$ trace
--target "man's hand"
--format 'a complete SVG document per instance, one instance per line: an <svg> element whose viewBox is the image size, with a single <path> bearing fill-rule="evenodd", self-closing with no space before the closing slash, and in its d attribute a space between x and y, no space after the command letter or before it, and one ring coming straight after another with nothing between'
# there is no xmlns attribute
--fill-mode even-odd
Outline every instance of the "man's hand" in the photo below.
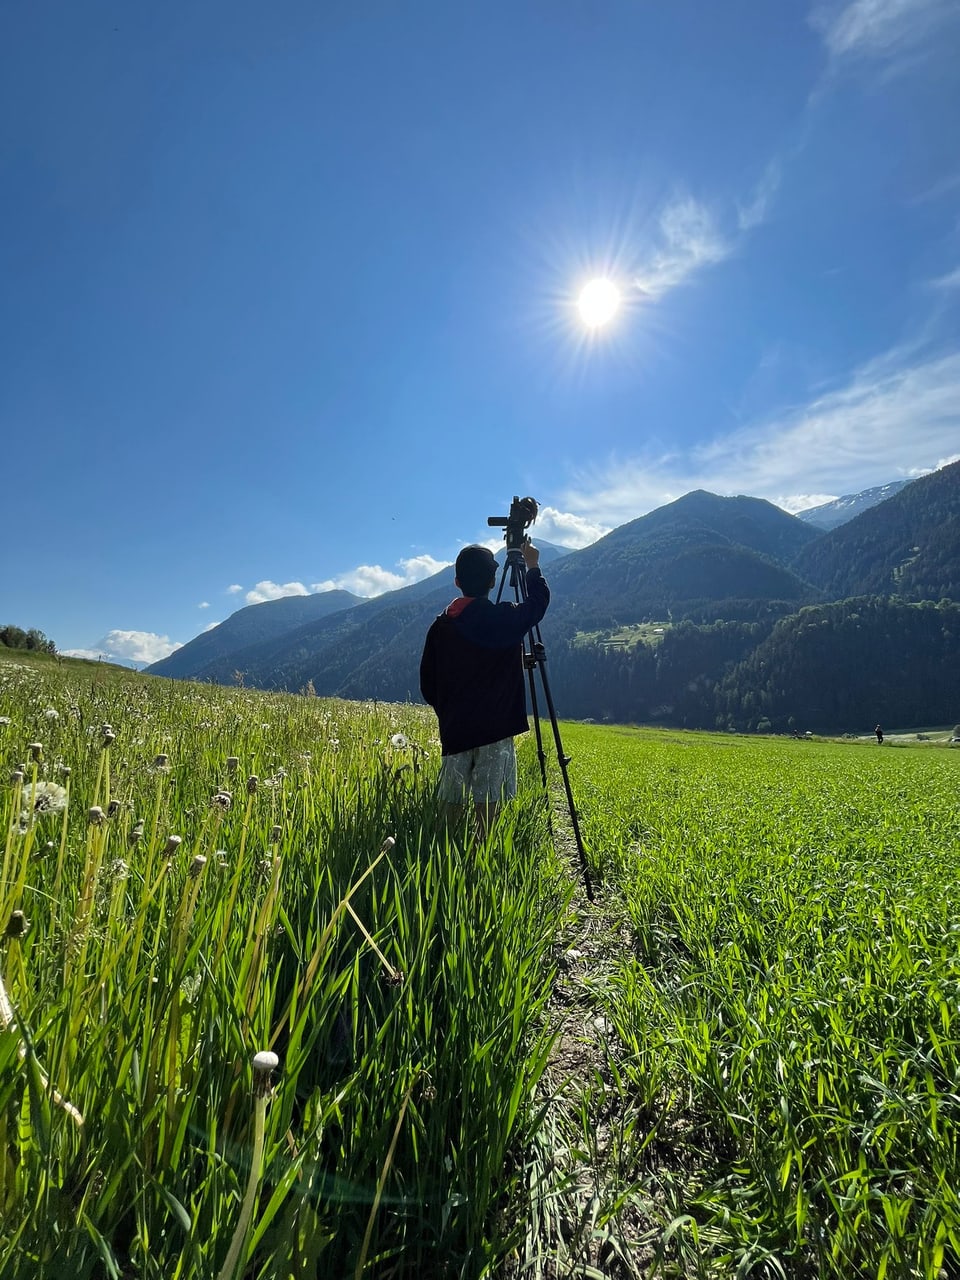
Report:
<svg viewBox="0 0 960 1280"><path fill-rule="evenodd" d="M526 568L531 569L539 566L539 551L527 538L524 542L521 549Z"/></svg>

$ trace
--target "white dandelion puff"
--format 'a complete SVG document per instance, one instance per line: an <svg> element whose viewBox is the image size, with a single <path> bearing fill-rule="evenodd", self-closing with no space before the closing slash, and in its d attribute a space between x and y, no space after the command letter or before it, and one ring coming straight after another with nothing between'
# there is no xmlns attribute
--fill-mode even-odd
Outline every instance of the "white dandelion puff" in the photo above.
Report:
<svg viewBox="0 0 960 1280"><path fill-rule="evenodd" d="M54 783L45 781L24 788L21 798L24 806L21 816L21 823L26 823L43 815L63 813L67 806L67 793L66 789Z"/></svg>

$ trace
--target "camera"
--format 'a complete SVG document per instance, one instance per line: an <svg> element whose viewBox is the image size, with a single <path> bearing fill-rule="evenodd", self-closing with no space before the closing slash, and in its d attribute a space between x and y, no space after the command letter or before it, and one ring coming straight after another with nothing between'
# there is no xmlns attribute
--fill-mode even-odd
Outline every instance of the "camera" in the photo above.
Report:
<svg viewBox="0 0 960 1280"><path fill-rule="evenodd" d="M538 513L538 503L531 497L521 497L514 496L508 516L490 516L487 520L488 526L505 527L504 539L508 550L521 548L526 538L526 531L536 518Z"/></svg>

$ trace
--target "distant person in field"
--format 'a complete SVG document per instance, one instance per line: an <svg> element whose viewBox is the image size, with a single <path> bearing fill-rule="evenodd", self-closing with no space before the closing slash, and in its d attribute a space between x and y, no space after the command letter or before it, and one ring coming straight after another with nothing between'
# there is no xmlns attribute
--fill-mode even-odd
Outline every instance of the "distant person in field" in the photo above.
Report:
<svg viewBox="0 0 960 1280"><path fill-rule="evenodd" d="M884 737L882 727L878 724L875 729L876 738L877 738L878 745L882 745Z"/></svg>
<svg viewBox="0 0 960 1280"><path fill-rule="evenodd" d="M452 824L461 822L467 807L472 803L481 837L487 834L502 802L514 798L518 786L514 736L528 730L523 659L523 636L544 617L551 595L539 567L539 551L527 539L521 548L526 571L526 598L518 602L492 602L489 596L496 583L497 562L491 550L477 544L463 548L455 561L456 585L462 593L434 620L427 633L420 665L420 692L438 716L442 755L439 790Z"/></svg>

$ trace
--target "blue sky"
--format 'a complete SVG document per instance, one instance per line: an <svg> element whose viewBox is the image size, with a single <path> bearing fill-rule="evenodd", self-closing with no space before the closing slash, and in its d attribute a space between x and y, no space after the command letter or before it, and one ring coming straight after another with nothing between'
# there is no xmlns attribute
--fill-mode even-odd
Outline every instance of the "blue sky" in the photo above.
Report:
<svg viewBox="0 0 960 1280"><path fill-rule="evenodd" d="M791 510L942 465L960 452L960 18L952 0L841 0L811 4L753 0L508 0L155 4L44 1L6 6L0 52L0 424L5 446L1 621L42 628L61 647L152 661L250 601L338 586L371 595L433 573L521 493L542 503L534 535L575 547L694 488L767 497ZM603 330L585 329L575 304L583 284L600 275L616 281L624 305Z"/></svg>

